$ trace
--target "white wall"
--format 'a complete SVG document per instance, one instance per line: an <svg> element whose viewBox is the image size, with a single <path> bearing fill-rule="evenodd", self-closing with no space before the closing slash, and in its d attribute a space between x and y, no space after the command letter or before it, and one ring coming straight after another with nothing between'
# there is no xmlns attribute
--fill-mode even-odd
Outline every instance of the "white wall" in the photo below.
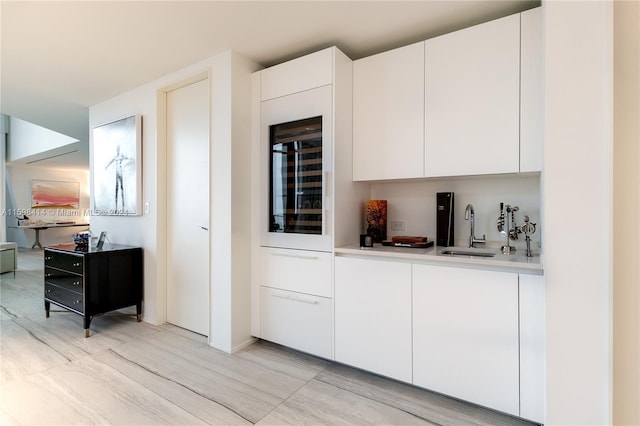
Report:
<svg viewBox="0 0 640 426"><path fill-rule="evenodd" d="M15 208L24 211L31 221L44 222L73 221L77 223L89 223L89 171L77 169L56 169L13 165L7 167L8 175L13 195L15 196ZM77 182L80 184L80 202L79 209L31 209L31 183L33 179L40 180ZM47 230L40 231L40 241L43 246L71 242L72 234L88 229L83 227L69 227L65 228L51 228ZM17 242L20 247L30 248L35 240L35 230L14 229L17 223L13 214L6 218L9 228L7 234L8 240Z"/></svg>
<svg viewBox="0 0 640 426"><path fill-rule="evenodd" d="M638 221L640 209L640 104L640 2L614 2L614 203L614 224L632 224ZM640 226L615 226L613 231L614 241L614 258L613 365L613 423L620 425L640 425L640 262Z"/></svg>
<svg viewBox="0 0 640 426"><path fill-rule="evenodd" d="M258 69L258 64L230 51L215 57L217 64L212 75L212 139L211 162L212 171L211 226L212 239L211 262L212 284L211 290L212 326L210 339L214 347L230 352L237 350L252 340L250 335L251 261L251 178L251 73Z"/></svg>
<svg viewBox="0 0 640 426"><path fill-rule="evenodd" d="M249 214L241 195L249 191L250 173L249 162L240 160L250 142L250 74L258 65L232 52L227 52L183 69L90 108L90 128L133 114L141 114L143 119L143 202L149 203L150 212L136 217L95 216L92 220L92 230L107 231L112 242L144 247L145 274L144 293L144 320L156 324L165 323L166 291L165 265L166 261L166 219L164 213L166 178L166 147L164 129L164 92L203 73L209 74L211 81L211 252L211 309L210 344L228 352L249 338L250 300L248 290L250 283L248 250L244 250L250 227L242 215ZM247 265L233 266L231 254L235 249L244 255L237 257L241 263L246 258Z"/></svg>
<svg viewBox="0 0 640 426"><path fill-rule="evenodd" d="M10 117L10 127L9 141L7 149L7 161L13 161L39 154L43 152L61 148L79 141L73 138L14 117Z"/></svg>
<svg viewBox="0 0 640 426"><path fill-rule="evenodd" d="M232 198L233 220L231 224L232 248L232 275L234 279L232 287L231 316L233 334L229 341L230 345L229 350L235 351L251 340L251 258L248 254L252 252L252 230L251 226L252 218L255 213L251 208L251 187L253 170L251 165L252 133L251 135L252 105L251 99L252 95L251 74L259 68L256 63L234 53L232 57L232 111L231 124L233 137L232 152L232 165L233 169L232 186Z"/></svg>
<svg viewBox="0 0 640 426"><path fill-rule="evenodd" d="M143 308L144 320L156 324L164 322L163 317L159 322L156 304L157 300L156 277L156 214L158 207L156 203L156 158L157 154L156 143L156 88L152 85L147 85L90 108L90 128L136 114L143 115L143 167L143 202L150 202L151 212L142 216L129 217L113 216L92 216L91 221L93 233L99 233L103 231L107 232L110 242L128 245L141 246L144 250L144 299ZM93 199L90 206L93 208Z"/></svg>
<svg viewBox="0 0 640 426"><path fill-rule="evenodd" d="M499 235L496 224L500 214L499 203L503 202L521 208L515 215L517 225L523 224L524 215L528 215L531 221L537 224L536 232L532 237L534 250L538 250L543 227L540 206L540 174L483 176L397 183L375 183L371 185L371 199L387 199L388 205L387 234L389 238L395 235L414 235L436 237L436 192L454 192L454 230L456 245L463 246L467 245L470 232L470 223L464 219L465 208L469 203L473 205L475 213L475 232L477 238L486 233L487 245L502 245L506 240ZM390 222L395 220L406 221L406 231L392 231ZM524 247L524 236L520 235L519 241L511 241L511 246Z"/></svg>
<svg viewBox="0 0 640 426"><path fill-rule="evenodd" d="M612 121L612 2L548 1L543 4L545 35L545 170L543 191L544 222L547 335L547 424L603 425L611 423L611 273Z"/></svg>
<svg viewBox="0 0 640 426"><path fill-rule="evenodd" d="M5 180L6 140L6 135L8 124L8 117L3 114L0 114L0 242L8 241L6 234L6 215Z"/></svg>

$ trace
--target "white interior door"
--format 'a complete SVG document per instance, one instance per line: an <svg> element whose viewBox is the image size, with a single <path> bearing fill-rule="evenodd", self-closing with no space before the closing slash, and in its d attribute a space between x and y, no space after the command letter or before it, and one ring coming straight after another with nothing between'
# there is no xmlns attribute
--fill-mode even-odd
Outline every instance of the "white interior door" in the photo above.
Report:
<svg viewBox="0 0 640 426"><path fill-rule="evenodd" d="M209 80L202 80L167 93L167 322L204 335L209 335L209 161Z"/></svg>

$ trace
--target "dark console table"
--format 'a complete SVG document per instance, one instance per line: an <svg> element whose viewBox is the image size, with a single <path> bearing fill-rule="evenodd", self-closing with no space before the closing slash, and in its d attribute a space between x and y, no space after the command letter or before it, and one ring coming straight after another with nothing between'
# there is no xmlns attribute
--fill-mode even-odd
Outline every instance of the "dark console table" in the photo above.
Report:
<svg viewBox="0 0 640 426"><path fill-rule="evenodd" d="M130 306L136 305L137 322L141 320L143 274L143 257L142 248L111 244L101 249L90 247L78 247L74 243L44 247L44 302L47 319L49 317L51 303L83 316L84 320L85 337L89 337L91 320L96 315Z"/></svg>

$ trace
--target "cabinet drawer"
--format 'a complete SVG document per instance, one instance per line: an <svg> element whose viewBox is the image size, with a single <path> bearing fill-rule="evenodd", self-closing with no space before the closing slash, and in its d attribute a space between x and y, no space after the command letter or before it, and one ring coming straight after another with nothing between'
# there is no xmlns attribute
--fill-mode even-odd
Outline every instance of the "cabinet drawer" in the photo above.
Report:
<svg viewBox="0 0 640 426"><path fill-rule="evenodd" d="M46 282L50 283L69 290L82 294L83 288L83 278L82 276L51 268L45 267L44 277Z"/></svg>
<svg viewBox="0 0 640 426"><path fill-rule="evenodd" d="M260 285L330 298L332 297L332 278L331 253L297 250L268 248L264 247L261 249L260 270Z"/></svg>
<svg viewBox="0 0 640 426"><path fill-rule="evenodd" d="M79 255L76 255L47 250L45 248L44 259L45 267L51 267L80 274L83 274L83 257Z"/></svg>
<svg viewBox="0 0 640 426"><path fill-rule="evenodd" d="M45 300L48 300L54 303L62 305L80 313L84 313L83 298L81 294L66 289L50 283L45 283Z"/></svg>
<svg viewBox="0 0 640 426"><path fill-rule="evenodd" d="M332 337L332 300L327 298L319 297L265 287L261 287L261 338L328 359L333 359Z"/></svg>

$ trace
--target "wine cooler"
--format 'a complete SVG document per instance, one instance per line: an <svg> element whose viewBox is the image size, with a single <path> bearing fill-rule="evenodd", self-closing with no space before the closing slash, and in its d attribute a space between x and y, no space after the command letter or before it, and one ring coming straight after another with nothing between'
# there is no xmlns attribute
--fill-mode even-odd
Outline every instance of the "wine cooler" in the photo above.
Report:
<svg viewBox="0 0 640 426"><path fill-rule="evenodd" d="M328 182L331 170L331 87L321 87L315 89L263 102L261 106L263 167L263 205L265 209L262 220L262 246L331 251L330 223L331 199L328 195Z"/></svg>
<svg viewBox="0 0 640 426"><path fill-rule="evenodd" d="M270 204L270 232L276 232L310 234L322 234L323 173L322 162L322 117L311 118L270 126L271 165Z"/></svg>

